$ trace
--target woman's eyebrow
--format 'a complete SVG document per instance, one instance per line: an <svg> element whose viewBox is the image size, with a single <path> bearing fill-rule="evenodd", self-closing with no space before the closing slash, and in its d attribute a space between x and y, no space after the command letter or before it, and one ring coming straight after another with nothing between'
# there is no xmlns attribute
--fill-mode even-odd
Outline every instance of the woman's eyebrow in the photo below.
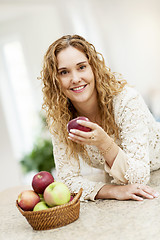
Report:
<svg viewBox="0 0 160 240"><path fill-rule="evenodd" d="M87 63L87 61L84 61L80 62L76 64L77 66L83 64L83 63ZM67 67L61 67L57 69L59 70L58 71L67 69Z"/></svg>
<svg viewBox="0 0 160 240"><path fill-rule="evenodd" d="M58 69L58 71L68 69L66 67L62 67Z"/></svg>
<svg viewBox="0 0 160 240"><path fill-rule="evenodd" d="M79 64L87 63L87 61L83 61L76 64L77 65L81 65Z"/></svg>

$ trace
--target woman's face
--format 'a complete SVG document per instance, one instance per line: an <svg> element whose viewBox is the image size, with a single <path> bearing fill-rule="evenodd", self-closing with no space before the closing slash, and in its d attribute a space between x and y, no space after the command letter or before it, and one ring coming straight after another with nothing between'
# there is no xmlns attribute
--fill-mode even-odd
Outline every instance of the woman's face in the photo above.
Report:
<svg viewBox="0 0 160 240"><path fill-rule="evenodd" d="M58 66L58 74L62 88L62 90L66 97L70 99L72 103L76 105L79 103L84 103L88 101L93 101L93 99L95 99L97 92L95 86L95 80L93 72L87 58L84 53L75 48L71 46L70 46L65 49L59 52L57 56Z"/></svg>

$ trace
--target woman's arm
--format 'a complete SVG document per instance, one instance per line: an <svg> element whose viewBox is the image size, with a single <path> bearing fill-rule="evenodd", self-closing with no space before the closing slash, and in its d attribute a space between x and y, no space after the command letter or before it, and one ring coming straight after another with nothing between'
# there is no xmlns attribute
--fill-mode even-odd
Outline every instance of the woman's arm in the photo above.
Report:
<svg viewBox="0 0 160 240"><path fill-rule="evenodd" d="M88 127L92 129L92 131L88 133L76 130L73 130L70 135L71 140L81 144L85 144L94 145L102 152L105 160L105 166L104 164L105 171L109 173L109 175L113 177L114 183L118 184L122 183L124 184L128 183L135 184L133 183L147 184L150 178L150 174L149 143L148 134L149 136L149 123L154 124L154 120L149 111L144 101L139 93L135 90L130 88L117 95L113 103L114 109L115 121L119 129L119 138L121 145L121 149L115 144L117 143L112 143L112 140L102 128L96 124L88 121L76 121L82 125ZM111 147L109 151L107 149ZM105 149L107 150L105 153Z"/></svg>
<svg viewBox="0 0 160 240"><path fill-rule="evenodd" d="M114 142L112 138L108 136L108 134L105 135L107 136L103 139L103 143L99 146L99 150L103 156L107 165L111 168L116 158L119 151L119 149L118 145Z"/></svg>

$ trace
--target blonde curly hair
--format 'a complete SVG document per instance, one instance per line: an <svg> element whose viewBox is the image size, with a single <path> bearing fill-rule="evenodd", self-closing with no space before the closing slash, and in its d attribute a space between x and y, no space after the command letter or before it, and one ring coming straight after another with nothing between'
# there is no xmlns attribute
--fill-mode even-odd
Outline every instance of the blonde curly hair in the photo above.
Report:
<svg viewBox="0 0 160 240"><path fill-rule="evenodd" d="M101 121L101 126L109 135L113 135L118 139L118 128L115 122L114 118L112 100L114 96L121 92L126 84L125 80L118 78L122 75L112 72L106 65L102 54L98 53L93 45L87 41L82 37L78 35L67 35L60 38L50 45L44 57L43 68L41 72L41 77L43 85L42 89L44 102L42 107L46 112L46 117L49 128L52 134L56 134L60 141L67 143L67 154L73 154L76 159L78 159L78 154L82 155L88 163L90 162L86 151L84 146L73 142L68 139L67 124L70 120L77 116L76 110L69 99L64 95L62 91L61 86L58 75L57 64L57 56L59 52L68 47L71 46L77 49L85 54L93 71L95 79L95 84L97 92Z"/></svg>

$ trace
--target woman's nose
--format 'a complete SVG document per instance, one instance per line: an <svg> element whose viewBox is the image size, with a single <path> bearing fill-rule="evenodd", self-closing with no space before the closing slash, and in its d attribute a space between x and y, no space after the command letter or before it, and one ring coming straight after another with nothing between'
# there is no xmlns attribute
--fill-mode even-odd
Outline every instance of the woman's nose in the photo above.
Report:
<svg viewBox="0 0 160 240"><path fill-rule="evenodd" d="M72 83L77 83L81 81L81 79L79 75L75 72L73 72L72 75Z"/></svg>

